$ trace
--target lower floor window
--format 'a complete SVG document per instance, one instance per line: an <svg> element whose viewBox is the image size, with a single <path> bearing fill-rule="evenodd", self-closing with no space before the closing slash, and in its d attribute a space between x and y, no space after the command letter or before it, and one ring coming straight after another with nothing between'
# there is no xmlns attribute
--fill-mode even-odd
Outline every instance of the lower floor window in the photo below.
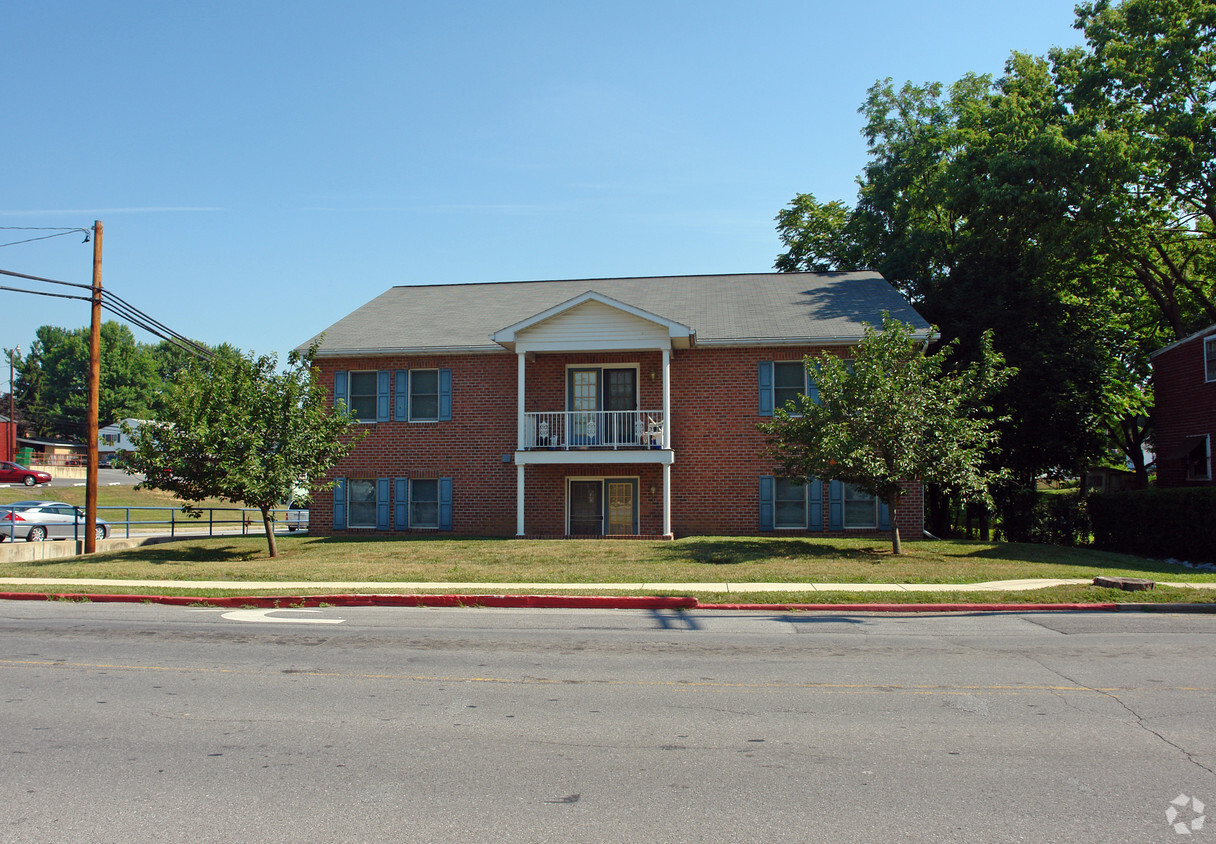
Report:
<svg viewBox="0 0 1216 844"><path fill-rule="evenodd" d="M377 526L377 487L375 479L358 479L352 478L347 480L348 508L348 526L353 527L369 527L373 528Z"/></svg>
<svg viewBox="0 0 1216 844"><path fill-rule="evenodd" d="M409 522L410 527L423 528L439 528L439 482L435 479L429 480L411 480L409 496L410 507Z"/></svg>
<svg viewBox="0 0 1216 844"><path fill-rule="evenodd" d="M851 484L844 484L844 523L846 528L874 528L878 525L877 512L877 497L865 492Z"/></svg>
<svg viewBox="0 0 1216 844"><path fill-rule="evenodd" d="M796 479L776 478L774 500L775 528L807 528L807 484Z"/></svg>

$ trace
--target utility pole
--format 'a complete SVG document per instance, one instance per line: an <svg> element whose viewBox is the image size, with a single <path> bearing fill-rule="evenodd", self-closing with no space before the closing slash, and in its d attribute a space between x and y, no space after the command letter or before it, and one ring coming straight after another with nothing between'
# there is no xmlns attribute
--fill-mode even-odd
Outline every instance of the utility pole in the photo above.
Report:
<svg viewBox="0 0 1216 844"><path fill-rule="evenodd" d="M94 226L93 274L91 301L90 360L90 372L88 388L86 448L87 458L86 499L84 548L86 555L96 552L98 445L101 304L102 288L102 242L103 230L102 221L96 220Z"/></svg>
<svg viewBox="0 0 1216 844"><path fill-rule="evenodd" d="M9 352L10 362L10 382L9 425L5 435L11 441L6 444L6 450L10 445L12 449L7 451L9 460L16 462L17 448L14 395L15 391L14 370L14 355L20 356L20 346L18 345L15 349Z"/></svg>

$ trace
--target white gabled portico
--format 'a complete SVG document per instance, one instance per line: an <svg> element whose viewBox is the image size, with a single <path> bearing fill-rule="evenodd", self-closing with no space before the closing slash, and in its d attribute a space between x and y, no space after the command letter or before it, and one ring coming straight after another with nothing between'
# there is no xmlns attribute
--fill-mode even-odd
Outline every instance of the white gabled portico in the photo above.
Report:
<svg viewBox="0 0 1216 844"><path fill-rule="evenodd" d="M693 328L589 290L585 293L493 333L492 340L517 355L517 447L514 457L517 468L517 535L525 535L525 466L547 464L659 464L663 466L663 533L671 535L670 467L674 461L670 400L671 351L690 348L696 342ZM609 406L594 370L572 368L568 375L567 406L536 412L527 411L526 398L527 362L544 353L661 352L662 408Z"/></svg>

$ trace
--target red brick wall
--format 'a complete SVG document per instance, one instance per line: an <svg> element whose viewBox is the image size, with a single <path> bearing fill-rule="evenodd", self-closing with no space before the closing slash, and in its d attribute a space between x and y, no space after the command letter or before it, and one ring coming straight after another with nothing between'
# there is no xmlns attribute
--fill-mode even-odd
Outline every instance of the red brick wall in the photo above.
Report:
<svg viewBox="0 0 1216 844"><path fill-rule="evenodd" d="M369 436L330 473L330 477L453 478L453 534L513 536L515 532L516 465L501 460L516 447L517 357L506 352L468 355L319 360L322 382L331 389L337 370L451 368L453 421L432 423L386 422L363 425ZM672 526L674 534L751 535L759 532L759 476L775 474L775 464L760 457L764 440L758 429L758 363L762 360L795 360L820 350L808 347L783 349L691 349L672 353L671 437L676 459L672 469ZM654 464L564 464L525 466L525 528L528 535L562 535L565 531L566 477L638 477L640 534L662 535L662 468ZM639 364L640 410L662 409L661 355L657 352L537 355L527 363L525 397L528 412L559 411L565 409L567 365ZM918 484L903 498L896 523L908 539L921 536L924 497ZM310 533L324 535L332 523L332 492L321 492L313 497ZM876 530L859 530L844 535L886 535Z"/></svg>
<svg viewBox="0 0 1216 844"><path fill-rule="evenodd" d="M1155 437L1157 455L1157 483L1159 487L1202 486L1213 485L1214 481L1186 481L1185 462L1180 458L1167 459L1163 457L1179 447L1187 437L1207 434L1216 446L1216 382L1206 382L1203 353L1204 337L1200 336L1164 352L1153 359L1154 413ZM1216 334L1214 329L1205 336Z"/></svg>

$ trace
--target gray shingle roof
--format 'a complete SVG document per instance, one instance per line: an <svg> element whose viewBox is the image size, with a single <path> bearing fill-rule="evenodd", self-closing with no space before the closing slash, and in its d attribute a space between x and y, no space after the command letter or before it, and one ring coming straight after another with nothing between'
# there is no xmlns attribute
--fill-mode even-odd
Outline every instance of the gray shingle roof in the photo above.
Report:
<svg viewBox="0 0 1216 844"><path fill-rule="evenodd" d="M863 336L863 323L880 324L884 310L925 334L929 326L879 274L871 272L848 273L777 273L404 286L393 287L326 329L319 355L369 355L414 352L503 351L491 338L492 333L591 290L695 329L697 346L847 343ZM306 350L316 337L299 347Z"/></svg>

